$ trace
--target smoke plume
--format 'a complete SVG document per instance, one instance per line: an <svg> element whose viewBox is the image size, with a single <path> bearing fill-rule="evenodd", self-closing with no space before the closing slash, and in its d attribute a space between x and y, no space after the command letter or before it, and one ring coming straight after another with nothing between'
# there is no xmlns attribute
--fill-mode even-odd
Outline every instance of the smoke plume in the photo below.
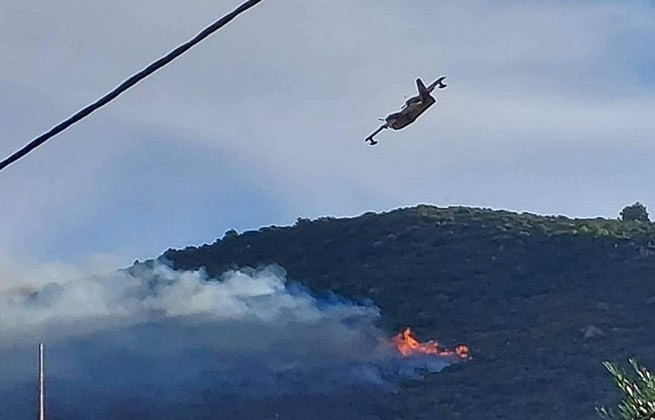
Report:
<svg viewBox="0 0 655 420"><path fill-rule="evenodd" d="M6 287L0 289L0 390L7 398L0 399L0 419L28 418L34 414L36 342L46 342L47 402L52 418L80 419L169 418L198 418L219 412L222 418L265 418L280 409L290 418L304 416L303 410L327 405L334 416L340 404L346 415L356 417L368 412L360 395L375 396L394 390L396 376L417 371L411 363L401 364L387 337L376 325L381 313L371 302L353 302L335 296L317 297L301 286L287 281L284 270L276 266L227 272L218 279L209 278L203 271L176 271L161 263L148 263L103 275L84 276L67 271L57 280L33 279L36 286ZM439 370L448 363L433 357L431 368Z"/></svg>

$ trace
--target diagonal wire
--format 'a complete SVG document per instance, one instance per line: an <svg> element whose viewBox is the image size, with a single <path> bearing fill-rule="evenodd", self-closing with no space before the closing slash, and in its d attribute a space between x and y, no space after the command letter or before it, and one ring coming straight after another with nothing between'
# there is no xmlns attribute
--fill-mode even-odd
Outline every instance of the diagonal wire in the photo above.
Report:
<svg viewBox="0 0 655 420"><path fill-rule="evenodd" d="M154 62L139 72L127 79L107 94L49 130L36 138L19 150L4 160L0 162L0 170L15 162L53 137L84 118L113 100L128 89L175 59L216 31L220 29L240 14L260 3L263 0L248 0L228 14L222 17L200 32L192 39L176 48L163 57Z"/></svg>

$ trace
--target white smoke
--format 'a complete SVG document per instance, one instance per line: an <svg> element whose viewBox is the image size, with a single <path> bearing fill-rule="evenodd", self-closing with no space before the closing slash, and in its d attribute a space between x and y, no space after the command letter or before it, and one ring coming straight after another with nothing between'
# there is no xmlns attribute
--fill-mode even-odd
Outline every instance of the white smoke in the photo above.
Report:
<svg viewBox="0 0 655 420"><path fill-rule="evenodd" d="M72 273L65 273L65 277L56 282L37 281L42 285L37 288L15 288L0 291L0 330L6 331L17 330L24 332L30 328L47 326L61 329L72 323L79 329L78 323L93 324L98 329L132 325L155 320L186 318L202 318L216 322L243 321L267 323L278 323L301 322L307 324L315 324L327 320L340 320L355 316L373 319L379 316L378 310L371 306L366 307L349 304L331 305L321 309L317 305L317 299L305 293L293 293L287 287L283 271L278 267L269 267L259 270L244 270L227 272L219 279L210 279L201 271L175 271L160 262L151 266L119 271L110 274L85 277Z"/></svg>
<svg viewBox="0 0 655 420"><path fill-rule="evenodd" d="M86 275L69 267L35 272L42 275L16 288L19 271L14 269L11 282L1 279L0 300L0 391L12 396L0 402L0 418L23 418L29 415L35 344L42 340L46 342L49 381L53 408L63 418L112 418L111 407L131 401L149 408L119 418L140 418L157 410L143 402L159 401L179 407L190 402L206 407L228 395L241 399L278 398L291 395L327 395L366 389L389 390L394 388L394 375L416 372L416 360L399 366L397 353L390 348L388 336L376 326L381 312L371 302L356 303L333 295L317 297L300 285L287 281L285 271L278 266L230 271L213 280L202 271L175 271L160 261L100 275ZM447 365L448 361L432 358L426 367L438 371ZM74 401L62 399L64 394L79 396Z"/></svg>

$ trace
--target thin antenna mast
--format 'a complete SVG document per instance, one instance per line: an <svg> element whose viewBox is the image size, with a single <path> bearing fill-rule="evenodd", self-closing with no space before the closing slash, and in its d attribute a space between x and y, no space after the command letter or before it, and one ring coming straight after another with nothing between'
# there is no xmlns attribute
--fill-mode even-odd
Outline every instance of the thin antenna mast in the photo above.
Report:
<svg viewBox="0 0 655 420"><path fill-rule="evenodd" d="M39 345L39 386L38 384L39 392L39 401L38 416L38 420L45 420L45 410L44 387L44 347L42 341Z"/></svg>

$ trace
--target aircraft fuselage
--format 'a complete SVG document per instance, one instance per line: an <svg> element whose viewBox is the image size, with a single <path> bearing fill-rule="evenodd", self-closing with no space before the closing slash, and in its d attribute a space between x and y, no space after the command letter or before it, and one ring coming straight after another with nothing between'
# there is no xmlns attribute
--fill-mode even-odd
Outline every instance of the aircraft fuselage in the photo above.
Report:
<svg viewBox="0 0 655 420"><path fill-rule="evenodd" d="M385 119L387 126L395 130L401 129L412 123L430 107L437 101L432 96L428 96L425 101L416 101L412 103L409 100L407 107L398 112L388 115Z"/></svg>

